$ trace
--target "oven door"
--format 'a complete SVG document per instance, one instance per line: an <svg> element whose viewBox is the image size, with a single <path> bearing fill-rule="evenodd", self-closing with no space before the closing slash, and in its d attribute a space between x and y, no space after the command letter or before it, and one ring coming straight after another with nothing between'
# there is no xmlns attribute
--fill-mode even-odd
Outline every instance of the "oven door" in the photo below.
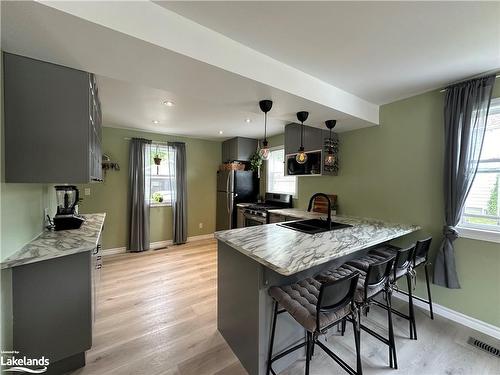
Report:
<svg viewBox="0 0 500 375"><path fill-rule="evenodd" d="M255 226L260 225L266 224L266 218L261 216L256 215L252 215L248 213L245 213L243 214L244 218L244 226L247 227Z"/></svg>

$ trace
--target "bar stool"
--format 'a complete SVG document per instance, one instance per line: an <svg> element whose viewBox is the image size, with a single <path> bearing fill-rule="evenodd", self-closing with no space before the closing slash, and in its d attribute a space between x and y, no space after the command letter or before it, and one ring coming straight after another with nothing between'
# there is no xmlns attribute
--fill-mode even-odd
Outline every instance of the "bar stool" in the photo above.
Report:
<svg viewBox="0 0 500 375"><path fill-rule="evenodd" d="M291 285L269 288L269 294L274 300L273 317L267 367L267 374L276 374L272 367L272 363L281 358L302 347L306 346L306 361L305 374L309 375L309 368L315 344L322 348L325 352L347 372L352 375L361 375L362 371L359 347L359 326L357 320L356 306L354 300L359 276L358 272L351 272L338 280L321 283L313 278L307 278ZM353 325L356 353L356 371L317 339L324 333L330 328L345 319L351 321ZM278 314L288 312L307 332L305 342L296 345L273 357L273 347ZM278 310L280 305L283 310Z"/></svg>
<svg viewBox="0 0 500 375"><path fill-rule="evenodd" d="M412 270L415 246L414 245L404 249L396 248L391 248L391 251L376 249L372 250L369 255L349 262L356 267L361 269L367 271L369 264L385 258L393 258L395 253L394 262L390 278L391 285L394 289L398 280L403 277L406 277L409 294L409 313L407 315L393 308L391 312L409 321L410 339L417 339L416 327L412 292L413 288L412 277ZM387 307L378 301L373 300L373 303L383 308Z"/></svg>
<svg viewBox="0 0 500 375"><path fill-rule="evenodd" d="M428 299L426 300L417 296L414 296L411 298L416 299L429 305L430 318L434 320L432 301L430 286L429 276L429 272L428 268L431 264L428 259L430 246L432 241L432 236L427 238L416 242L413 260L413 270L416 270L416 268L423 266L425 273L426 283ZM390 245L386 245L376 249L377 254L385 254L386 256L393 255L400 248ZM409 293L402 291L398 291L401 293L409 296Z"/></svg>
<svg viewBox="0 0 500 375"><path fill-rule="evenodd" d="M378 260L369 264L366 272L361 269L355 267L351 261L347 262L339 268L326 271L315 277L322 282L326 282L339 279L346 270L353 272L359 271L359 279L357 292L355 295L355 302L357 306L358 322L360 328L384 343L389 346L389 363L391 368L397 369L397 359L392 320L391 297L391 288L389 280L394 258L384 258L373 256L373 258ZM386 338L362 324L361 323L361 310L368 308L373 299L381 293L384 294L387 306L388 332L389 337ZM344 330L344 323L342 329Z"/></svg>

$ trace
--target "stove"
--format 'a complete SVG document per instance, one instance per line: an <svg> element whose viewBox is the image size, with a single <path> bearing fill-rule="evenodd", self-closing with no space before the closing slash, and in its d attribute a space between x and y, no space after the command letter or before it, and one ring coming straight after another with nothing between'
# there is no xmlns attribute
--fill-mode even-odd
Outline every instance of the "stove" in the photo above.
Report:
<svg viewBox="0 0 500 375"><path fill-rule="evenodd" d="M268 210L274 209L287 208L292 207L292 196L288 194L266 193L265 196L265 203L257 203L247 207L244 209L243 213L245 220L245 227L250 226L260 225L268 223Z"/></svg>

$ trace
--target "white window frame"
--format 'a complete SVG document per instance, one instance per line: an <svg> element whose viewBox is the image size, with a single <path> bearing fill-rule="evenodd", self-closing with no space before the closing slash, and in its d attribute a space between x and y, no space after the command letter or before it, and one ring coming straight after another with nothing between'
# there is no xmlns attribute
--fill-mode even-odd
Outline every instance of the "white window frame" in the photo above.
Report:
<svg viewBox="0 0 500 375"><path fill-rule="evenodd" d="M271 191L269 187L269 168L267 164L266 165L266 171L265 169L266 177L266 192L275 193L279 193L286 194L284 193ZM297 176L286 176L289 177L294 177L295 181L294 186L295 184L294 190L295 190L293 194L292 193L292 197L296 199L298 195L298 180ZM272 151L283 150L285 161L286 163L286 155L284 151L284 145L279 145L281 146L276 146L268 148ZM283 173L284 175L284 171L285 165L283 165Z"/></svg>
<svg viewBox="0 0 500 375"><path fill-rule="evenodd" d="M456 228L460 236L460 237L490 242L500 243L500 231L491 230L491 226L480 224L468 223L464 223L461 216L461 220ZM491 105L500 106L500 97L491 100Z"/></svg>
<svg viewBox="0 0 500 375"><path fill-rule="evenodd" d="M150 193L150 207L154 208L159 207L172 207L173 203L172 201L168 202L157 202L152 199L152 193ZM156 147L157 145L161 147L169 147L165 145L166 144L152 142L151 145L151 156L153 157L155 153ZM154 176L159 176L153 173L153 170L151 170L150 178L151 182L152 184L152 180L156 177ZM151 165L151 168L156 168L156 165ZM165 175L159 175L162 176L167 176ZM175 170L173 173L174 173L175 176Z"/></svg>

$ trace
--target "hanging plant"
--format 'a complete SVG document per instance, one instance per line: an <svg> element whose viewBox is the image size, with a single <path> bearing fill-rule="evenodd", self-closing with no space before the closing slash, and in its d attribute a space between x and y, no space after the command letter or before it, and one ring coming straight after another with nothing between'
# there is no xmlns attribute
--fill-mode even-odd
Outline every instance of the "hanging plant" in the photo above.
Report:
<svg viewBox="0 0 500 375"><path fill-rule="evenodd" d="M258 172L260 175L260 169L262 165L263 161L263 157L261 156L259 152L255 152L250 159L250 169L255 172Z"/></svg>
<svg viewBox="0 0 500 375"><path fill-rule="evenodd" d="M157 145L156 150L155 157L153 158L154 162L154 163L157 167L157 176L159 173L159 167L161 163L162 159L159 154L158 147Z"/></svg>

